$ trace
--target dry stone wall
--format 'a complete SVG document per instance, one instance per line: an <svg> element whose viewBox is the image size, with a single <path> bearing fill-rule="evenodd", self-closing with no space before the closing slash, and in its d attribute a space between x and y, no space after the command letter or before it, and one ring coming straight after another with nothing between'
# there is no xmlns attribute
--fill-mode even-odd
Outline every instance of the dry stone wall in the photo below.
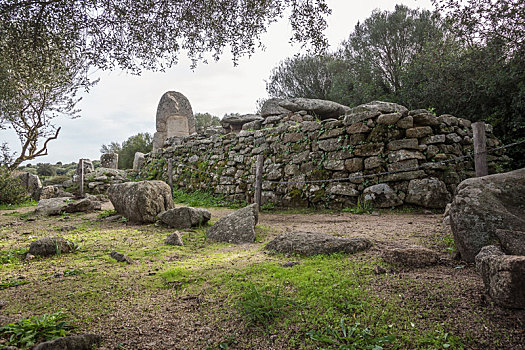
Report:
<svg viewBox="0 0 525 350"><path fill-rule="evenodd" d="M167 180L167 159L172 159L174 185L188 191L200 190L223 195L232 200L253 202L256 157L261 154L265 156L264 165L262 203L279 207L325 207L336 208L352 206L361 198L371 202L376 207L387 207L407 204L438 208L445 207L459 182L473 175L473 160L464 156L473 153L471 122L449 115L436 116L426 110L410 110L400 105L376 101L350 109L338 118L320 119L307 110L271 115L245 123L238 132L221 133L216 130L183 138L170 138L162 148L146 156L145 163L140 172L142 178L159 178ZM499 141L493 137L491 125L487 125L487 148L498 147ZM501 158L501 154L490 154L488 159L493 173Z"/></svg>

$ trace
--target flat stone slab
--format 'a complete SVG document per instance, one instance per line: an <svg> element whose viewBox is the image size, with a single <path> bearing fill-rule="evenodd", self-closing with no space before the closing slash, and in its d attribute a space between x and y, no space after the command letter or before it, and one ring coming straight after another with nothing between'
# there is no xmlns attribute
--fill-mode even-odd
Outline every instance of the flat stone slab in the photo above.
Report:
<svg viewBox="0 0 525 350"><path fill-rule="evenodd" d="M351 238L343 238L323 233L307 232L290 232L292 233L283 234L275 238L266 245L265 249L274 251L280 253L291 253L309 256L320 254L344 253L351 254L368 249L372 246L372 242L368 239L359 237Z"/></svg>
<svg viewBox="0 0 525 350"><path fill-rule="evenodd" d="M422 247L415 247L400 248L396 248L387 250L383 252L383 259L387 262L394 265L400 265L410 267L422 267L431 266L435 265L439 263L439 255L435 252L429 249Z"/></svg>
<svg viewBox="0 0 525 350"><path fill-rule="evenodd" d="M77 335L59 338L54 340L41 343L34 347L34 350L91 350L96 348L101 342L101 338L99 335L91 334L80 334L82 335Z"/></svg>
<svg viewBox="0 0 525 350"><path fill-rule="evenodd" d="M206 224L211 218L211 214L208 210L199 208L187 207L182 207L168 210L159 214L159 219L164 223L171 227L176 228L184 229L192 227Z"/></svg>
<svg viewBox="0 0 525 350"><path fill-rule="evenodd" d="M256 237L254 228L258 221L258 209L256 204L253 204L236 211L222 218L218 221L206 232L206 236L210 239L219 242L224 242L237 244L248 243L253 243Z"/></svg>

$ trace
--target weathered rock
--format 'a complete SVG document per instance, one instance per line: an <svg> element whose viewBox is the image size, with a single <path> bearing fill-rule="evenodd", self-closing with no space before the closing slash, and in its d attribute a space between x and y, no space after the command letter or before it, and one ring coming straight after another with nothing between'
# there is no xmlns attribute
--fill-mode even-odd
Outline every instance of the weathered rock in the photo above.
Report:
<svg viewBox="0 0 525 350"><path fill-rule="evenodd" d="M400 113L401 115L405 115L409 112L407 108L398 104L380 101L373 101L368 103L360 105L356 107L352 108L348 114L361 112L366 111L377 111L384 114L396 113Z"/></svg>
<svg viewBox="0 0 525 350"><path fill-rule="evenodd" d="M520 231L525 231L525 181L525 168L510 172L482 177L468 179L460 183L456 190L456 194L452 202L450 213L452 230L456 246L460 252L463 259L472 262L477 254L483 246L489 245L496 240L495 229L504 229Z"/></svg>
<svg viewBox="0 0 525 350"><path fill-rule="evenodd" d="M261 115L263 118L285 114L290 112L289 110L284 108L279 105L280 102L284 100L276 98L272 98L267 100L266 100L261 108Z"/></svg>
<svg viewBox="0 0 525 350"><path fill-rule="evenodd" d="M67 203L66 208L65 206L64 212L70 213L81 212L89 212L97 210L101 210L101 204L99 201L95 201L88 198L83 198L81 199L72 201Z"/></svg>
<svg viewBox="0 0 525 350"><path fill-rule="evenodd" d="M388 156L388 160L392 163L394 163L407 160L412 159L426 160L426 157L421 152L413 150L408 150L402 149L397 151L389 153Z"/></svg>
<svg viewBox="0 0 525 350"><path fill-rule="evenodd" d="M134 262L131 258L124 254L120 253L116 251L112 251L110 254L110 258L111 257L119 262L125 262L129 264L134 264Z"/></svg>
<svg viewBox="0 0 525 350"><path fill-rule="evenodd" d="M352 108L330 101L317 99L297 98L293 98L291 99L284 99L278 102L279 106L289 111L295 112L302 111L306 111L310 114L317 116L320 120L337 117L347 114Z"/></svg>
<svg viewBox="0 0 525 350"><path fill-rule="evenodd" d="M84 171L84 175L86 175L93 172L94 171L94 167L92 162L88 159L80 159L77 165L77 169L76 170L75 175L80 176L81 174L81 164L83 164Z"/></svg>
<svg viewBox="0 0 525 350"><path fill-rule="evenodd" d="M260 122L264 120L260 115L254 114L247 114L245 115L233 115L225 116L221 121L221 126L228 132L238 132L242 130L243 125L251 122L258 121Z"/></svg>
<svg viewBox="0 0 525 350"><path fill-rule="evenodd" d="M397 123L400 119L402 115L400 114L402 113L390 113L388 114L384 114L380 115L377 119L377 123L379 124L388 125L392 125Z"/></svg>
<svg viewBox="0 0 525 350"><path fill-rule="evenodd" d="M144 164L145 160L145 154L141 152L136 152L134 156L133 166L133 170L136 171L140 171L140 170Z"/></svg>
<svg viewBox="0 0 525 350"><path fill-rule="evenodd" d="M342 238L327 234L310 232L290 232L292 233L283 234L275 238L266 245L265 249L274 251L280 253L284 253L299 254L309 256L319 254L346 253L351 254L368 249L372 246L372 242L368 239L359 237L355 238Z"/></svg>
<svg viewBox="0 0 525 350"><path fill-rule="evenodd" d="M406 197L405 202L429 208L444 208L450 202L451 196L446 187L445 183L435 178L426 178L424 179L414 179L409 182L407 198Z"/></svg>
<svg viewBox="0 0 525 350"><path fill-rule="evenodd" d="M116 153L106 153L101 155L100 159L100 163L101 167L106 168L114 169L118 169L118 154Z"/></svg>
<svg viewBox="0 0 525 350"><path fill-rule="evenodd" d="M385 184L377 184L364 189L363 194L365 203L369 203L375 208L385 208L398 206L403 204L403 201L399 197L392 189L389 185Z"/></svg>
<svg viewBox="0 0 525 350"><path fill-rule="evenodd" d="M413 115L413 117L414 125L419 126L436 126L440 124L440 122L436 116L432 114L427 112L417 114Z"/></svg>
<svg viewBox="0 0 525 350"><path fill-rule="evenodd" d="M418 127L410 128L406 130L406 137L411 138L420 138L434 134L433 133L432 128L429 126L420 126Z"/></svg>
<svg viewBox="0 0 525 350"><path fill-rule="evenodd" d="M70 242L61 237L45 237L36 241L35 241L30 244L28 253L34 256L46 256L57 255L72 252L74 245Z"/></svg>
<svg viewBox="0 0 525 350"><path fill-rule="evenodd" d="M505 255L496 247L492 246L485 246L480 251L475 258L477 270L482 276L487 294L500 306L511 308L525 308L525 256Z"/></svg>
<svg viewBox="0 0 525 350"><path fill-rule="evenodd" d="M412 139L408 139L394 140L389 142L387 146L387 150L395 151L403 149L412 149L417 150L419 146L417 138L410 138Z"/></svg>
<svg viewBox="0 0 525 350"><path fill-rule="evenodd" d="M168 91L161 98L158 105L156 117L156 132L153 139L153 152L161 148L162 148L166 139L173 137L184 137L189 135L195 133L195 121L189 100L181 93L173 91Z"/></svg>
<svg viewBox="0 0 525 350"><path fill-rule="evenodd" d="M40 196L40 200L48 199L53 198L67 197L71 197L75 196L71 193L64 191L61 187L52 185L50 186L45 186L41 188Z"/></svg>
<svg viewBox="0 0 525 350"><path fill-rule="evenodd" d="M42 184L38 176L27 172L20 172L13 175L20 180L22 185L27 191L27 193L31 196L33 200L39 200L40 196L40 192L42 188Z"/></svg>
<svg viewBox="0 0 525 350"><path fill-rule="evenodd" d="M391 264L395 265L399 265L411 267L423 267L435 265L439 262L439 255L432 250L423 247L413 246L414 247L402 248L397 248L391 249L384 251L382 256L385 261Z"/></svg>
<svg viewBox="0 0 525 350"><path fill-rule="evenodd" d="M177 231L172 233L166 238L165 243L166 245L170 245L183 246L184 244L181 236L179 232Z"/></svg>
<svg viewBox="0 0 525 350"><path fill-rule="evenodd" d="M178 208L170 209L159 214L158 216L161 221L171 227L176 228L188 228L203 225L207 223L211 219L211 214L208 210L199 208L187 207Z"/></svg>
<svg viewBox="0 0 525 350"><path fill-rule="evenodd" d="M63 212L65 212L65 207L66 209L68 203L72 199L69 197L61 197L57 198L52 198L40 200L37 205L35 210L35 214L42 215L47 215L49 216L54 215L58 215Z"/></svg>
<svg viewBox="0 0 525 350"><path fill-rule="evenodd" d="M496 229L495 234L499 241L504 252L509 255L518 255L525 256L525 231L508 230Z"/></svg>
<svg viewBox="0 0 525 350"><path fill-rule="evenodd" d="M76 335L65 337L59 338L54 340L41 343L35 346L32 350L92 350L101 343L101 338L99 335L91 334L82 334L80 335Z"/></svg>
<svg viewBox="0 0 525 350"><path fill-rule="evenodd" d="M336 195L348 196L352 197L359 196L360 192L356 189L356 185L354 184L342 183L337 183L330 185L327 189L327 193L333 194Z"/></svg>
<svg viewBox="0 0 525 350"><path fill-rule="evenodd" d="M131 221L143 223L154 223L158 214L174 207L170 186L162 181L155 180L151 181L130 182L119 184L115 184L110 186L107 193L116 211L127 218Z"/></svg>
<svg viewBox="0 0 525 350"><path fill-rule="evenodd" d="M220 242L224 242L237 244L248 243L253 243L256 237L254 228L258 221L258 209L256 204L252 204L242 209L236 211L218 220L212 227L207 230L206 234L209 239Z"/></svg>

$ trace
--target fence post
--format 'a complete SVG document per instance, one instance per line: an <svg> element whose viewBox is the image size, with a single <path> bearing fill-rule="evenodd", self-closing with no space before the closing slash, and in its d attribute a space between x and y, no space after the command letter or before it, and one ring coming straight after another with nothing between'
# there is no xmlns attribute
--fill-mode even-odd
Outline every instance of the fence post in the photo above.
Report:
<svg viewBox="0 0 525 350"><path fill-rule="evenodd" d="M80 168L81 166L80 173L80 196L83 197L84 195L84 160L82 157L80 160Z"/></svg>
<svg viewBox="0 0 525 350"><path fill-rule="evenodd" d="M168 183L170 187L172 195L173 195L173 169L172 160L170 157L168 160Z"/></svg>
<svg viewBox="0 0 525 350"><path fill-rule="evenodd" d="M488 175L487 158L486 138L485 129L485 122L477 122L472 124L473 134L474 153L475 169L476 177L479 177Z"/></svg>
<svg viewBox="0 0 525 350"><path fill-rule="evenodd" d="M255 196L254 200L255 202L258 206L258 210L260 211L261 204L262 184L263 167L264 163L264 155L262 154L257 155L256 166L255 189Z"/></svg>

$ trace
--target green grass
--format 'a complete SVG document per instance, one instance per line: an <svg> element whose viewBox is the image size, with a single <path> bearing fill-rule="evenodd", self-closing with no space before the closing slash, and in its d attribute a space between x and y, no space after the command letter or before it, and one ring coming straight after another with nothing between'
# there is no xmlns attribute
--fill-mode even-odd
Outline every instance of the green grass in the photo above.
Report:
<svg viewBox="0 0 525 350"><path fill-rule="evenodd" d="M30 283L29 281L25 280L21 279L23 280L9 280L4 282L0 282L0 290L3 290L8 288L15 287L23 285Z"/></svg>
<svg viewBox="0 0 525 350"><path fill-rule="evenodd" d="M20 208L35 206L39 203L38 202L33 200L32 200L17 204L1 204L0 206L0 210L12 210Z"/></svg>
<svg viewBox="0 0 525 350"><path fill-rule="evenodd" d="M21 249L1 250L0 251L0 264L8 264L20 261L21 256L26 253L28 249L22 248Z"/></svg>
<svg viewBox="0 0 525 350"><path fill-rule="evenodd" d="M180 189L173 189L173 198L175 203L181 203L186 204L190 206L197 207L225 207L235 209L242 208L248 204L244 202L240 202L232 201L227 199L223 196L202 191L186 192Z"/></svg>

